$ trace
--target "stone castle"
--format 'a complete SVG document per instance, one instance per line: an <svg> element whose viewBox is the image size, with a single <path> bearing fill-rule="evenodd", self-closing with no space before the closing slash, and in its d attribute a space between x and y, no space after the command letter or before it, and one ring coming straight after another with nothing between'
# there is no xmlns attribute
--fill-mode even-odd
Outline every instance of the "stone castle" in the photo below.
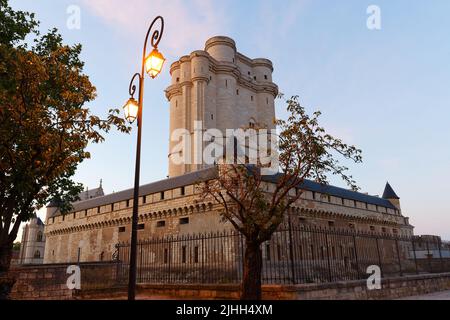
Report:
<svg viewBox="0 0 450 320"><path fill-rule="evenodd" d="M170 70L172 81L165 93L170 103L170 130L185 129L193 135L196 122L200 122L203 130L213 127L221 130L255 126L273 128L275 115L274 100L278 93L278 88L272 81L273 65L268 59L251 59L238 52L234 41L226 37L213 37L207 41L203 51L195 51L172 64ZM55 204L48 204L45 232L46 237L44 263L62 263L111 260L115 252L115 244L130 240L133 190L129 189L109 195L100 194L74 203L71 213L62 215ZM141 186L139 192L139 239L157 236L217 231L232 228L231 224L222 221L218 206L202 198L195 187L197 182L215 178L216 170L213 165L195 164L173 164L175 142L171 142L169 158L169 178L164 180ZM307 180L303 186L305 192L291 211L295 224L314 225L326 228L337 228L369 232L412 236L413 228L402 213L399 198L388 183L381 198L332 186L324 186ZM265 183L270 188L271 181Z"/></svg>

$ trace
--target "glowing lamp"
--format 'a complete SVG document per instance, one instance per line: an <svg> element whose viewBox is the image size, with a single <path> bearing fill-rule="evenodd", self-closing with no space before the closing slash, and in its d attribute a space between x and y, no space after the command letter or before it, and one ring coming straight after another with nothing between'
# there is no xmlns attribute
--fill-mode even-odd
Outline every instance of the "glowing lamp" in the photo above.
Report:
<svg viewBox="0 0 450 320"><path fill-rule="evenodd" d="M123 108L124 108L125 118L129 123L133 123L136 119L138 115L139 105L137 101L133 98L130 98L127 102Z"/></svg>
<svg viewBox="0 0 450 320"><path fill-rule="evenodd" d="M145 61L146 72L148 73L150 77L155 78L161 71L165 61L165 59L161 53L155 48L152 51L147 57Z"/></svg>

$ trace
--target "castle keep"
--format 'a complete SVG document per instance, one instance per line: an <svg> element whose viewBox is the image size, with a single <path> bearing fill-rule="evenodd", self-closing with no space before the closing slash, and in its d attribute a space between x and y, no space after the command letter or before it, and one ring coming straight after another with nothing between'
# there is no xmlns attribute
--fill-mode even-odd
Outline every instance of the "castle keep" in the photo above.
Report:
<svg viewBox="0 0 450 320"><path fill-rule="evenodd" d="M215 128L221 131L254 126L274 128L274 100L278 93L278 88L272 81L273 65L268 59L251 59L238 52L234 41L226 37L215 37L208 40L203 51L195 51L172 64L170 71L173 80L165 92L170 104L170 131L185 129L192 135L195 129L195 122L200 122L203 130ZM74 203L71 213L62 215L54 204L48 205L45 232L45 248L44 263L57 263L111 260L116 250L116 244L130 239L133 191L129 189L109 195L97 195ZM143 239L156 236L188 234L232 229L231 225L221 220L218 205L202 198L195 186L198 182L214 178L217 173L215 166L199 164L175 164L172 160L176 141L170 141L169 178L142 186L139 191L139 238ZM413 235L413 228L402 213L399 198L388 183L382 197L372 196L332 186L324 186L307 180L302 187L305 191L290 212L293 223L299 225L312 225L325 228L336 228L390 235ZM274 180L268 179L264 182L269 191Z"/></svg>

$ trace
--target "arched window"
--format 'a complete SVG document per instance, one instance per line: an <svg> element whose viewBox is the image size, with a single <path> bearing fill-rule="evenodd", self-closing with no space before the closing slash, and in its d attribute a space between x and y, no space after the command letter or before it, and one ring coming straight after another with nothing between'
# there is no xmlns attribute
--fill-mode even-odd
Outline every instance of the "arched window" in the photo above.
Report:
<svg viewBox="0 0 450 320"><path fill-rule="evenodd" d="M36 250L34 254L34 258L37 259L38 259L42 256L41 255L39 250Z"/></svg>
<svg viewBox="0 0 450 320"><path fill-rule="evenodd" d="M43 235L41 231L38 231L37 236L37 242L42 242L43 238Z"/></svg>

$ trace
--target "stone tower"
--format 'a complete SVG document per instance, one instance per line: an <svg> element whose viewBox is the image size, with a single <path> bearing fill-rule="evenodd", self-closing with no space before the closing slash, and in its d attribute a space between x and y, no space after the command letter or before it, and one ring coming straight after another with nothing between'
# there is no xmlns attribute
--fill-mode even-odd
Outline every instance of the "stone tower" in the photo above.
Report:
<svg viewBox="0 0 450 320"><path fill-rule="evenodd" d="M189 132L191 141L200 121L202 132L214 128L220 130L225 137L225 129L231 129L246 128L255 126L273 129L275 116L274 101L278 93L278 88L272 81L273 66L271 60L260 58L254 60L236 51L236 43L228 37L218 36L210 39L206 42L204 50L193 52L189 55L182 57L171 65L170 72L172 78L171 84L166 91L166 96L170 103L170 130L171 136L175 129L185 129ZM178 142L170 140L169 147L169 177L177 176L204 168L206 164L177 164L172 161L175 155L174 149ZM194 142L192 142L190 151L194 159L193 151Z"/></svg>
<svg viewBox="0 0 450 320"><path fill-rule="evenodd" d="M45 245L44 224L40 218L33 218L27 225L23 226L21 245L19 256L19 264L43 264Z"/></svg>

